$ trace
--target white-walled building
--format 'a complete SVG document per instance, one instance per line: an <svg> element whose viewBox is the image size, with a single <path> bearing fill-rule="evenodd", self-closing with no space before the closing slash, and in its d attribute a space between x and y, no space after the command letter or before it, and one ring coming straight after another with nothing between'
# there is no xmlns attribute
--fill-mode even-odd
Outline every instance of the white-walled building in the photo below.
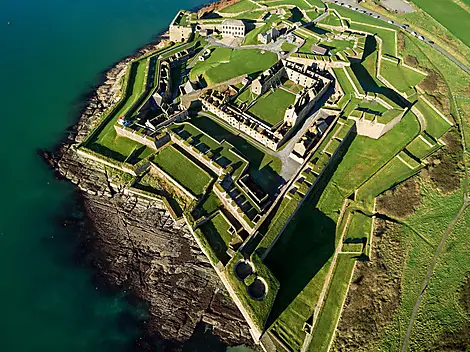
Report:
<svg viewBox="0 0 470 352"><path fill-rule="evenodd" d="M222 22L222 35L225 37L243 37L245 36L245 32L246 30L244 22L241 20L231 19L227 19Z"/></svg>

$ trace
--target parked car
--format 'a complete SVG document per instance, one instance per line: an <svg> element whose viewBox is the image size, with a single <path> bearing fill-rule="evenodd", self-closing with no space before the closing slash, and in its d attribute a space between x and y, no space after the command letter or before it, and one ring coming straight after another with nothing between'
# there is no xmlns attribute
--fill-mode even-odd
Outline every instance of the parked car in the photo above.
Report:
<svg viewBox="0 0 470 352"><path fill-rule="evenodd" d="M394 24L394 21L390 20L386 21L391 24Z"/></svg>
<svg viewBox="0 0 470 352"><path fill-rule="evenodd" d="M417 33L415 31L411 31L411 33L413 36L417 36Z"/></svg>
<svg viewBox="0 0 470 352"><path fill-rule="evenodd" d="M423 42L425 38L423 37L425 36L419 35L418 34L418 39L423 40Z"/></svg>

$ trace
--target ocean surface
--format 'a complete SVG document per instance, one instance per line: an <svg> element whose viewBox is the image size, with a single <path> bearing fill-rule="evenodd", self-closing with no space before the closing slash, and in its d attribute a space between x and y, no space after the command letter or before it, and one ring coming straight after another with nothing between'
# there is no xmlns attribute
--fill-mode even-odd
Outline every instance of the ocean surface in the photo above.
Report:
<svg viewBox="0 0 470 352"><path fill-rule="evenodd" d="M145 308L129 304L125 293L110 293L96 287L92 281L92 270L80 261L76 227L66 221L71 215L80 218L76 205L74 187L66 182L56 180L52 172L37 153L38 149L52 149L66 137L65 129L76 122L84 94L100 81L100 73L108 67L152 40L154 36L166 28L178 9L191 9L208 1L201 0L0 0L0 193L0 352L19 351L129 351L135 349L134 341L140 334L139 326L146 318ZM205 351L203 342L190 349Z"/></svg>

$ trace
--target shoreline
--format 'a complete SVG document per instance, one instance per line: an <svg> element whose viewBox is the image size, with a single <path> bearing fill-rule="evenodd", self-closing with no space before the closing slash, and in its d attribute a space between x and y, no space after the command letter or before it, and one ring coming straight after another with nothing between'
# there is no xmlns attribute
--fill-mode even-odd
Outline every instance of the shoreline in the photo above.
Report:
<svg viewBox="0 0 470 352"><path fill-rule="evenodd" d="M123 220L119 214L110 220L100 212L104 209L111 211L103 203L110 203L109 197L113 193L102 174L103 169L96 165L91 165L74 155L71 146L81 142L115 98L120 86L120 77L127 69L132 60L167 45L169 31L167 30L156 35L152 41L137 49L131 54L109 66L98 74L97 84L80 95L79 99L83 99L77 110L78 118L76 123L65 129L68 135L51 150L38 150L42 157L53 169L58 179L69 180L78 185L76 202L83 212L83 225L79 232L79 244L77 248L78 265L83 265L92 270L92 283L109 294L123 293L124 298L147 305L149 319L137 324L141 334L135 341L135 348L139 350L151 350L155 348L152 343L158 340L157 345L165 350L181 350L187 343L192 344L193 336L212 341L211 345L217 350L224 351L226 346L245 345L252 347L252 341L245 322L237 308L232 304L224 303L224 288L199 248L191 243L192 237L183 235L178 245L185 247L189 245L190 251L179 259L177 253L171 257L201 268L194 271L201 276L198 280L207 280L205 291L213 290L209 297L198 297L197 288L180 293L186 299L190 298L194 306L179 318L184 325L175 331L171 324L181 325L179 321L170 323L169 327L164 328L158 309L152 303L153 288L142 285L142 277L145 272L141 265L149 266L145 253L133 254L126 253L126 245L122 244L123 238L113 244L113 232L117 232ZM87 189L86 182L99 177L104 190L100 193ZM112 261L124 259L137 266L134 270L113 266ZM198 9L211 8L222 2L215 2L199 6ZM118 193L115 197L120 201L130 199ZM175 271L181 270L185 263L177 263ZM143 204L144 210L154 210L151 205ZM88 175L83 173L83 167L87 168ZM171 251L173 248L164 248L163 251ZM140 200L133 200L140 206ZM150 249L151 245L146 244L151 255ZM133 240L128 239L131 244Z"/></svg>

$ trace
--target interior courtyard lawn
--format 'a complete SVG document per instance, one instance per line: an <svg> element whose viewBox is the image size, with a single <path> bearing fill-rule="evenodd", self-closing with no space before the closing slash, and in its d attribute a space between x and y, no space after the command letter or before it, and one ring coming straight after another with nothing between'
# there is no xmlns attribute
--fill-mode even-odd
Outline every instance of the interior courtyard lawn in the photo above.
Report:
<svg viewBox="0 0 470 352"><path fill-rule="evenodd" d="M327 40L322 41L318 44L323 47L327 47L332 54L335 54L349 48L353 49L354 45L354 41L352 40L334 40L334 39L329 41Z"/></svg>
<svg viewBox="0 0 470 352"><path fill-rule="evenodd" d="M154 162L177 181L192 193L197 196L202 195L206 187L212 179L208 174L181 152L171 145L158 152L154 158Z"/></svg>
<svg viewBox="0 0 470 352"><path fill-rule="evenodd" d="M197 63L190 72L190 80L196 80L198 75L202 74L208 85L213 85L244 74L252 75L256 75L271 67L277 60L277 55L271 52L267 52L261 53L261 51L255 49L239 50L231 50L230 57L227 54L227 49L223 48L218 48L213 51L211 55L215 55L223 57L224 61L210 60L210 58L206 61ZM223 49L223 54L218 53Z"/></svg>
<svg viewBox="0 0 470 352"><path fill-rule="evenodd" d="M273 93L270 89L264 96L260 97L257 101L248 111L256 117L264 122L270 126L274 126L275 125L283 120L285 111L290 105L294 103L295 99L295 95L289 92L279 88L276 88Z"/></svg>
<svg viewBox="0 0 470 352"><path fill-rule="evenodd" d="M385 59L381 59L381 67L380 71L381 75L397 89L401 92L405 92L419 84L425 77L425 75L408 68L400 64L395 63Z"/></svg>
<svg viewBox="0 0 470 352"><path fill-rule="evenodd" d="M264 152L247 141L244 137L240 136L238 131L233 133L228 127L223 127L209 117L203 116L192 117L190 122L204 132L208 134L213 138L220 142L224 140L233 145L241 155L249 161L249 169L250 174L262 189L270 193L275 192L279 184L280 180L279 174L282 168L282 164L279 159Z"/></svg>

